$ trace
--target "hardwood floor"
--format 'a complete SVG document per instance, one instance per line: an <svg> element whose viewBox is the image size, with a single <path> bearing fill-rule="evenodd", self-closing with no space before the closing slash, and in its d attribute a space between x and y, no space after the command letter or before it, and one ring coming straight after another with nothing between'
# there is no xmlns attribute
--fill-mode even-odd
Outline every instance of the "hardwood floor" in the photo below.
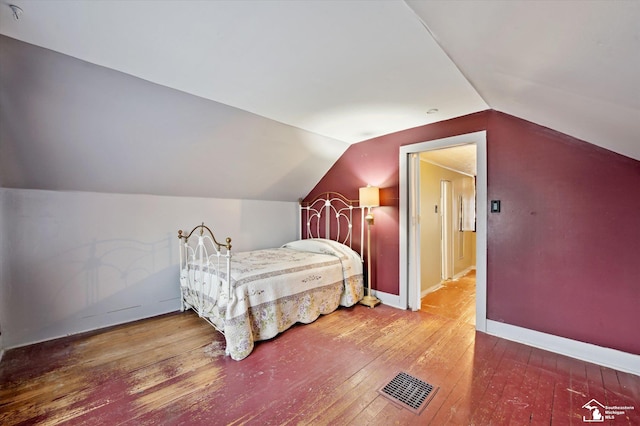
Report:
<svg viewBox="0 0 640 426"><path fill-rule="evenodd" d="M464 276L456 280L449 281L442 287L436 291L430 293L421 299L421 310L435 315L439 315L460 322L475 326L475 287L476 283L475 278L475 270L472 270Z"/></svg>
<svg viewBox="0 0 640 426"><path fill-rule="evenodd" d="M434 299L460 301L463 279L450 289L446 287L440 290L460 293L455 297L435 293L424 299L422 312L402 311L382 305L372 309L360 305L324 316L312 324L296 326L272 340L257 344L253 354L239 363L224 356L224 338L192 312L170 314L104 330L8 351L0 364L0 424L81 424L92 425L187 424L218 425L263 424L376 425L403 424L466 425L583 424L583 417L591 414L583 406L593 398L605 406L635 406L608 424L640 424L640 377L631 375L475 332L469 306L447 309ZM396 406L377 392L401 370L440 388L420 416Z"/></svg>

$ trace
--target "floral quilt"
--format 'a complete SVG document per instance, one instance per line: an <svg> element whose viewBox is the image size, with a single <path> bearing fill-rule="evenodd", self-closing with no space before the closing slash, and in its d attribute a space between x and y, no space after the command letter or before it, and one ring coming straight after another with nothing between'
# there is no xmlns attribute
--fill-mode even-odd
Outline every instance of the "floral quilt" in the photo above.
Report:
<svg viewBox="0 0 640 426"><path fill-rule="evenodd" d="M295 241L278 248L236 253L231 257L230 284L226 276L226 265L211 260L204 266L192 262L188 271L181 272L181 286L184 302L206 318L224 333L227 346L226 351L234 360L241 360L250 354L256 341L269 339L284 331L296 323L311 323L321 315L331 313L340 306L352 306L364 296L362 265L359 255L348 247L330 240L316 239Z"/></svg>

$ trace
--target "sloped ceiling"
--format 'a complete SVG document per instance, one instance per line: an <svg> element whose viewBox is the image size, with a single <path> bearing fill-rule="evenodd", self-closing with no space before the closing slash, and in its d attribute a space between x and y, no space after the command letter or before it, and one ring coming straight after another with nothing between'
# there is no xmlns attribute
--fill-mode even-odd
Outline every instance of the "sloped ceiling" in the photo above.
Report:
<svg viewBox="0 0 640 426"><path fill-rule="evenodd" d="M584 140L636 159L640 159L640 44L640 1L454 1L448 2L407 0L410 6L423 21L439 43L490 107Z"/></svg>
<svg viewBox="0 0 640 426"><path fill-rule="evenodd" d="M551 2L253 1L12 1L24 11L17 21L4 0L0 10L0 60L0 183L6 187L143 193L293 201L310 190L350 144L384 134L492 108L559 130L640 160L640 90L636 76L640 74L640 39L636 23L640 18L639 2Z"/></svg>

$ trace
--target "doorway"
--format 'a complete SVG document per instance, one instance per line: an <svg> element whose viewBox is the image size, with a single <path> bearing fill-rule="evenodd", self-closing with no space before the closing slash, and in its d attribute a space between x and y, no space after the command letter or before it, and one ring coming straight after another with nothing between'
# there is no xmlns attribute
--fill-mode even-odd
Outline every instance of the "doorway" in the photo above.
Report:
<svg viewBox="0 0 640 426"><path fill-rule="evenodd" d="M453 235L453 217L452 213L453 207L453 186L451 180L440 180L440 227L441 277L441 283L452 278L454 274L453 253L454 246ZM421 192L420 197L423 197Z"/></svg>
<svg viewBox="0 0 640 426"><path fill-rule="evenodd" d="M420 180L419 153L446 148L474 144L476 148L476 192L476 285L475 322L477 330L486 331L486 215L487 201L486 131L474 133L400 147L400 293L399 297L400 305L413 310L420 310L420 282L421 270L420 223L422 212L420 206Z"/></svg>

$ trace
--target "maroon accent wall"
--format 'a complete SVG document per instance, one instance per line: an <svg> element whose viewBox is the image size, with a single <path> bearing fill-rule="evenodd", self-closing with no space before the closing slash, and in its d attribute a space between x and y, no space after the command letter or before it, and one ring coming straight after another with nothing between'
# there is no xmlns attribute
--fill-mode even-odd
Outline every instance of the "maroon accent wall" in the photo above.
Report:
<svg viewBox="0 0 640 426"><path fill-rule="evenodd" d="M640 355L640 162L536 125L495 112L490 118L488 134L488 199L501 199L501 213L488 215L488 311L487 318Z"/></svg>
<svg viewBox="0 0 640 426"><path fill-rule="evenodd" d="M391 294L399 294L399 146L484 130L488 119L488 111L462 117L383 136L364 142L352 145L333 166L304 200L308 201L324 191L334 191L339 192L351 199L358 199L358 188L369 184L380 187L380 207L373 209L375 223L371 229L372 275L372 288Z"/></svg>
<svg viewBox="0 0 640 426"><path fill-rule="evenodd" d="M488 200L501 199L501 213L488 215L487 315L489 319L640 355L640 198L640 162L551 130L496 111L485 111L473 114L384 136L351 146L335 164L307 197L329 190L341 192L350 198L357 198L359 187L369 184L381 186L381 207L374 210L376 223L372 229L372 269L373 287L386 293L399 294L399 146L487 130L488 184Z"/></svg>

